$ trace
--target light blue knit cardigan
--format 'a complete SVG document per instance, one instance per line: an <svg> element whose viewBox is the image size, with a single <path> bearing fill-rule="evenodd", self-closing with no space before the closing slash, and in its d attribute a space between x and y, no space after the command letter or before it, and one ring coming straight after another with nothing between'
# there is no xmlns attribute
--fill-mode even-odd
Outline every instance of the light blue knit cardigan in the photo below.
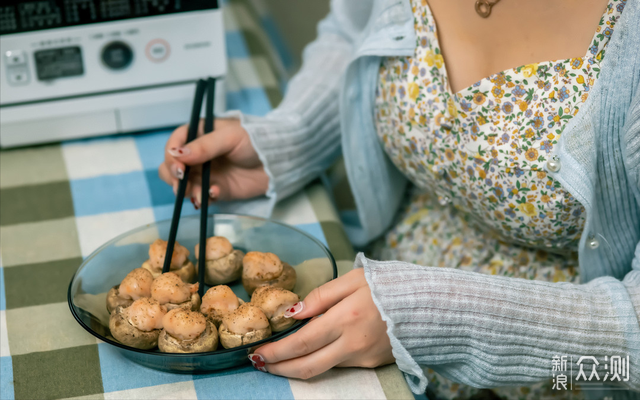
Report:
<svg viewBox="0 0 640 400"><path fill-rule="evenodd" d="M575 362L580 356L631 356L630 380L622 385L640 392L640 328L637 321L640 302L640 70L640 1L629 0L611 39L598 80L578 114L567 124L556 150L561 169L547 172L561 183L586 209L586 223L579 247L581 285L551 283L482 275L447 269L423 267L399 262L376 262L359 255L355 266L363 266L375 301L387 325L397 363L414 391L423 392L427 383L421 367L428 366L450 379L478 387L528 384L551 377L551 360L554 355L570 355ZM358 211L344 224L353 243L361 246L387 231L401 201L407 181L386 156L376 136L373 117L375 89L381 57L413 55L416 39L409 0L334 0L331 13L319 26L319 38L305 49L303 69L291 81L283 103L265 118L236 114L241 120L270 176L269 207L322 173L342 151ZM604 374L604 363L600 363L601 378Z"/></svg>

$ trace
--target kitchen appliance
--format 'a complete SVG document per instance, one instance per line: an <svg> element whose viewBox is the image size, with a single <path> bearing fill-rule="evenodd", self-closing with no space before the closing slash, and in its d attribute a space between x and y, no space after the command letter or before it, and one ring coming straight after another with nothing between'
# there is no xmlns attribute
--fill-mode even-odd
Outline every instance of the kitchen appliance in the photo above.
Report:
<svg viewBox="0 0 640 400"><path fill-rule="evenodd" d="M223 79L227 66L222 14L215 0L3 0L0 13L0 147L8 147L63 140L81 137L137 131L176 126L187 122L196 81L199 77L212 76L218 78L216 97L216 113L224 110Z"/></svg>

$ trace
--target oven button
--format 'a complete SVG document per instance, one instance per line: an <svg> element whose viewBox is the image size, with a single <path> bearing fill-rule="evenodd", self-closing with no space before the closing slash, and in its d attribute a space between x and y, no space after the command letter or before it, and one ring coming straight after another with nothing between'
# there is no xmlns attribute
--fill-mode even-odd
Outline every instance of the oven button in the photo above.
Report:
<svg viewBox="0 0 640 400"><path fill-rule="evenodd" d="M25 52L21 50L10 50L4 52L4 60L6 77L10 86L20 86L28 84L30 80L30 77L27 62L27 57Z"/></svg>
<svg viewBox="0 0 640 400"><path fill-rule="evenodd" d="M103 49L101 58L104 64L111 69L118 70L128 67L133 62L133 52L130 46L125 43L118 41L107 44Z"/></svg>
<svg viewBox="0 0 640 400"><path fill-rule="evenodd" d="M8 83L13 86L19 86L28 84L30 79L29 74L27 69L23 67L14 67L12 68L7 68L7 75Z"/></svg>
<svg viewBox="0 0 640 400"><path fill-rule="evenodd" d="M170 53L170 48L169 44L165 40L159 39L154 39L147 44L145 51L146 55L151 61L156 62L161 62L167 59Z"/></svg>
<svg viewBox="0 0 640 400"><path fill-rule="evenodd" d="M26 65L26 56L24 51L20 50L11 50L4 53L5 63L7 67L18 66L22 66Z"/></svg>

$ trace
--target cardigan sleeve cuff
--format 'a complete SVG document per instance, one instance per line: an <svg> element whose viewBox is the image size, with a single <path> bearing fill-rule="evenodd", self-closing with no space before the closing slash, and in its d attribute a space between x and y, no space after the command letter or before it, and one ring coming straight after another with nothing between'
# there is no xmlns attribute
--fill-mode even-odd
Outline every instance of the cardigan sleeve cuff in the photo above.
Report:
<svg viewBox="0 0 640 400"><path fill-rule="evenodd" d="M340 154L339 127L338 114L330 115L318 115L309 127L303 121L309 122L307 118L301 119L275 112L263 117L247 115L239 111L229 111L220 117L239 119L242 127L246 130L269 179L269 184L266 195L271 201L271 208L278 201L282 200L300 190L308 183L319 176L328 169Z"/></svg>
<svg viewBox="0 0 640 400"><path fill-rule="evenodd" d="M420 266L396 261L371 261L359 253L355 266L364 268L373 299L387 325L387 330L399 368L405 373L412 390L420 393L427 384L421 366L430 367L445 378L479 388L532 384L552 377L552 358L557 355L566 355L576 361L582 356L594 356L603 361L605 356L630 356L631 361L640 358L640 330L636 310L640 310L640 271L631 271L622 282L612 277L602 277L585 284L555 283L488 275L453 269ZM640 390L640 371L630 369L630 379L620 384L632 390ZM605 362L600 362L598 371L600 378L606 374ZM573 374L579 374L574 364Z"/></svg>
<svg viewBox="0 0 640 400"><path fill-rule="evenodd" d="M356 258L354 268L364 268L365 277L371 289L372 294L372 298L381 315L382 319L387 325L387 332L392 347L392 351L398 367L404 374L407 382L411 390L416 394L421 394L425 393L428 381L422 369L410 354L397 337L395 332L396 328L394 321L385 311L383 304L377 295L371 273L371 269L368 264L369 260L360 252Z"/></svg>

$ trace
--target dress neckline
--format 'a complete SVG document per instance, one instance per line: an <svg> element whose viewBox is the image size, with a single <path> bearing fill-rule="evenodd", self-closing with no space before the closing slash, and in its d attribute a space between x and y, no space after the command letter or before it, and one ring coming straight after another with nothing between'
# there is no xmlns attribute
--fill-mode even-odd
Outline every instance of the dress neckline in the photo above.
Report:
<svg viewBox="0 0 640 400"><path fill-rule="evenodd" d="M454 93L450 83L449 74L447 68L447 64L443 54L441 52L442 60L442 72L446 85L446 91L455 98L460 98L465 94L472 91L484 81L489 80L493 77L513 70L519 73L524 68L530 65L547 65L551 66L560 62L565 62L575 58L568 58L544 61L522 65L502 70L482 78L476 82ZM433 25L433 35L432 39L436 48L441 49L438 36L438 30L434 15L427 1L424 6L428 16L428 22ZM579 58L583 60L596 57L608 43L608 39L600 42L596 52L591 51L592 46L588 47L585 55ZM600 20L601 21L606 15L612 0L609 0ZM592 44L599 34L597 28L590 42ZM610 33L606 38L610 38Z"/></svg>

